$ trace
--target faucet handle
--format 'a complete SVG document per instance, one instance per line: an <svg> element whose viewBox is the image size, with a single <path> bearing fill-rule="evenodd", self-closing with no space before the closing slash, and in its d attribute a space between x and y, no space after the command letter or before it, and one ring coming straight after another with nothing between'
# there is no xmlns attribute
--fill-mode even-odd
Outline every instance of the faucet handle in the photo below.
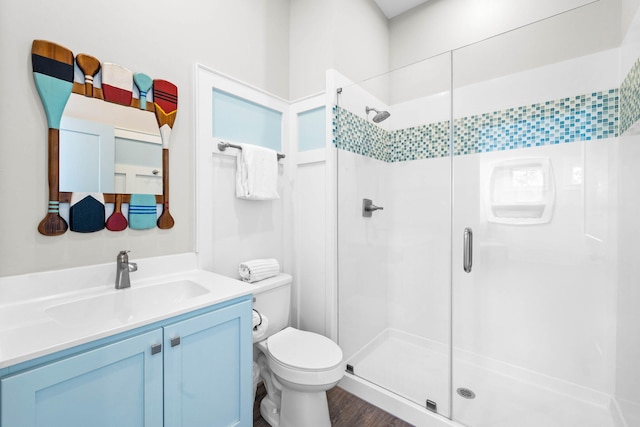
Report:
<svg viewBox="0 0 640 427"><path fill-rule="evenodd" d="M131 251L127 250L121 250L118 255L116 259L120 262L128 262L128 253Z"/></svg>

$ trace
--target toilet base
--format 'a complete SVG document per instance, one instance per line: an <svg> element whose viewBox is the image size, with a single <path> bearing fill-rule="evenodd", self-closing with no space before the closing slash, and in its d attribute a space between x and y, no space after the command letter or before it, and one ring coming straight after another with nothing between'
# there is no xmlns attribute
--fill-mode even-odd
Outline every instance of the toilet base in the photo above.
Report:
<svg viewBox="0 0 640 427"><path fill-rule="evenodd" d="M279 412L275 403L267 396L263 398L260 404L260 413L263 419L272 427L331 427L330 415L328 409L328 403L325 391L306 393L292 390L282 389L282 406Z"/></svg>
<svg viewBox="0 0 640 427"><path fill-rule="evenodd" d="M279 421L280 417L278 409L275 403L266 395L262 400L260 404L260 413L262 417L270 426L275 427L279 427Z"/></svg>
<svg viewBox="0 0 640 427"><path fill-rule="evenodd" d="M307 392L301 392L284 387L282 391L282 400L280 414L280 422L279 427L298 427L302 426L309 427L331 427L330 414L329 414L327 397L325 391Z"/></svg>

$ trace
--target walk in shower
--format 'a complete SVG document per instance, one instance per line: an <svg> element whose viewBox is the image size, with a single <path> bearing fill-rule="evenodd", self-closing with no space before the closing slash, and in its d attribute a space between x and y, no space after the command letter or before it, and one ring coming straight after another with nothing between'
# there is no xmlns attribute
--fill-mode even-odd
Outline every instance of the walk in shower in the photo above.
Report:
<svg viewBox="0 0 640 427"><path fill-rule="evenodd" d="M333 114L333 139L337 150L338 238L338 337L350 376L414 405L466 425L477 427L618 426L616 395L616 325L618 318L617 285L619 136L625 132L625 85L638 85L638 66L621 71L619 49L575 44L575 51L558 51L559 38L570 37L569 12L362 82L340 86ZM384 121L374 122L368 108L391 113ZM384 208L364 214L363 199Z"/></svg>

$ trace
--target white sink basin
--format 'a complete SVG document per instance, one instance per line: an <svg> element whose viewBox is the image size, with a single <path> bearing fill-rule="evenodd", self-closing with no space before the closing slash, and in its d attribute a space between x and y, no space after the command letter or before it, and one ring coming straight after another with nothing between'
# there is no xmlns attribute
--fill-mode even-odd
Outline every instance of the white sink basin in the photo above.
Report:
<svg viewBox="0 0 640 427"><path fill-rule="evenodd" d="M131 288L114 291L110 293L61 304L50 307L45 310L46 314L60 323L71 326L100 322L108 324L125 324L141 318L160 313L185 301L209 293L208 289L194 282L187 280L181 280L172 282L156 284L137 288L133 284Z"/></svg>

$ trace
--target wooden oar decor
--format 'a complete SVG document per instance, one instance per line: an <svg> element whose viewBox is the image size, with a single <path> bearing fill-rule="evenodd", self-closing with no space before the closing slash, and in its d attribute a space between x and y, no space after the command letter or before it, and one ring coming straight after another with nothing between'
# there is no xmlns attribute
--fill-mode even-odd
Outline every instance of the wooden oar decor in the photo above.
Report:
<svg viewBox="0 0 640 427"><path fill-rule="evenodd" d="M93 84L94 76L99 72L101 67L100 63L98 59L92 56L84 54L78 54L76 57L76 62L78 66L83 73L85 78L85 89L84 94L89 97L93 97Z"/></svg>
<svg viewBox="0 0 640 427"><path fill-rule="evenodd" d="M152 86L152 79L148 75L141 73L135 73L133 77L135 85L139 90L140 97L139 98L139 104L140 102L139 108L146 111L146 97L148 92Z"/></svg>
<svg viewBox="0 0 640 427"><path fill-rule="evenodd" d="M102 193L92 193L74 192L71 197L69 213L69 224L71 231L86 233L95 232L105 228L105 213L104 198Z"/></svg>
<svg viewBox="0 0 640 427"><path fill-rule="evenodd" d="M157 227L161 229L170 229L175 225L169 209L169 141L177 113L178 91L174 84L165 80L154 80L142 73L133 74L130 70L112 63L102 63L95 57L80 53L75 59L71 50L55 43L43 40L34 40L32 46L32 64L34 81L46 114L48 126L48 176L49 198L47 216L38 224L38 230L41 234L49 236L61 235L69 229L78 232L94 232L106 228L112 231L123 231L127 226L140 229ZM144 110L148 113L154 110L162 141L162 158L163 212L155 221L156 196L122 195L86 194L59 192L60 154L60 124L65 107L74 88L74 70L75 62L84 75L84 86L79 83L75 85L75 92L90 97ZM61 196L64 203L69 203L69 224L60 215ZM114 211L105 222L104 200L114 201ZM122 212L122 204L129 201L129 222ZM132 99L134 83L139 90L139 102ZM94 77L101 72L101 85L94 86ZM153 95L153 105L147 104L147 95L150 89ZM146 217L139 214L150 212Z"/></svg>
<svg viewBox="0 0 640 427"><path fill-rule="evenodd" d="M127 106L131 106L133 85L133 73L128 69L116 64L106 62L102 64L102 87L104 98L107 101Z"/></svg>
<svg viewBox="0 0 640 427"><path fill-rule="evenodd" d="M38 226L38 231L44 235L60 235L66 232L68 226L66 222L59 214L59 132L61 117L72 90L74 74L74 57L72 51L60 45L45 40L34 40L32 46L32 63L34 80L44 108L48 124L48 168L49 202L48 213Z"/></svg>
<svg viewBox="0 0 640 427"><path fill-rule="evenodd" d="M173 227L174 221L169 211L169 144L172 128L174 124L177 112L178 94L177 87L172 83L165 80L154 79L153 82L153 97L156 117L160 130L161 137L163 145L162 156L163 178L163 212L156 222L159 229L168 229Z"/></svg>
<svg viewBox="0 0 640 427"><path fill-rule="evenodd" d="M123 194L116 194L115 196L114 211L110 217L107 220L105 225L108 230L113 231L121 231L127 228L128 223L126 219L121 210Z"/></svg>

